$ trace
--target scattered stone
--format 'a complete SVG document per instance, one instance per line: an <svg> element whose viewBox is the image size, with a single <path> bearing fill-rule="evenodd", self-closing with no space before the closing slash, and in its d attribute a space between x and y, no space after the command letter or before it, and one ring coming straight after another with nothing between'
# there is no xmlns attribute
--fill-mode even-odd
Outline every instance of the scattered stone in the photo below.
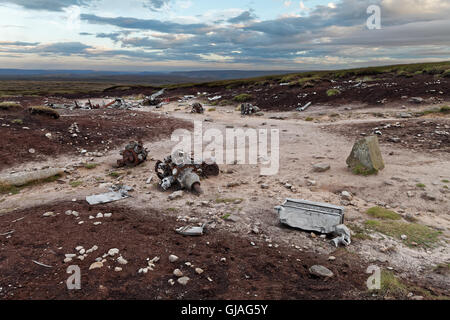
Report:
<svg viewBox="0 0 450 320"><path fill-rule="evenodd" d="M422 199L429 201L435 201L438 199L433 195L428 193L424 193L423 195L422 193Z"/></svg>
<svg viewBox="0 0 450 320"><path fill-rule="evenodd" d="M401 235L401 239L403 240L407 240L409 238L405 235Z"/></svg>
<svg viewBox="0 0 450 320"><path fill-rule="evenodd" d="M169 195L168 199L170 200L174 200L180 198L182 198L184 194L184 192L182 191L177 191L175 192L170 195Z"/></svg>
<svg viewBox="0 0 450 320"><path fill-rule="evenodd" d="M176 282L172 279L169 279L168 282L172 287L175 283Z"/></svg>
<svg viewBox="0 0 450 320"><path fill-rule="evenodd" d="M92 264L91 265L89 268L89 270L99 269L103 267L103 263L101 262L96 262Z"/></svg>
<svg viewBox="0 0 450 320"><path fill-rule="evenodd" d="M115 267L114 271L115 269L115 272L121 272L123 269L120 267Z"/></svg>
<svg viewBox="0 0 450 320"><path fill-rule="evenodd" d="M319 265L313 265L309 270L310 274L311 274L318 277L330 278L334 276L333 272L331 271L327 268L323 266Z"/></svg>
<svg viewBox="0 0 450 320"><path fill-rule="evenodd" d="M104 216L106 218L111 218L112 217L112 213L105 213Z"/></svg>
<svg viewBox="0 0 450 320"><path fill-rule="evenodd" d="M332 256L331 256L327 259L330 261L335 261L336 259L336 257Z"/></svg>
<svg viewBox="0 0 450 320"><path fill-rule="evenodd" d="M169 257L169 261L172 263L173 263L179 260L179 259L178 257L174 255L170 255Z"/></svg>
<svg viewBox="0 0 450 320"><path fill-rule="evenodd" d="M352 194L347 191L343 191L341 194L341 197L343 200L352 201L353 197L352 198Z"/></svg>
<svg viewBox="0 0 450 320"><path fill-rule="evenodd" d="M98 213L96 217L97 219L102 218L103 218L103 214L102 213Z"/></svg>
<svg viewBox="0 0 450 320"><path fill-rule="evenodd" d="M47 212L42 215L45 217L54 217L56 214L53 212Z"/></svg>
<svg viewBox="0 0 450 320"><path fill-rule="evenodd" d="M176 281L180 284L184 286L188 285L187 284L190 280L190 278L188 277L182 277L180 278Z"/></svg>
<svg viewBox="0 0 450 320"><path fill-rule="evenodd" d="M64 263L67 263L72 262L73 259L71 258L65 258L64 261Z"/></svg>
<svg viewBox="0 0 450 320"><path fill-rule="evenodd" d="M200 268L197 268L196 267L195 272L200 275L201 274L205 271L204 270Z"/></svg>
<svg viewBox="0 0 450 320"><path fill-rule="evenodd" d="M327 171L331 169L329 168L331 168L329 164L323 163L318 163L320 164L315 164L313 167L314 172L325 172Z"/></svg>
<svg viewBox="0 0 450 320"><path fill-rule="evenodd" d="M71 258L69 259L74 258L76 257L76 254L65 254L66 259L67 258Z"/></svg>
<svg viewBox="0 0 450 320"><path fill-rule="evenodd" d="M111 248L108 252L109 257L110 256L114 256L118 254L119 253L119 249L115 248L112 249Z"/></svg>
<svg viewBox="0 0 450 320"><path fill-rule="evenodd" d="M124 265L128 264L128 261L121 256L118 258L117 257L117 262L122 265Z"/></svg>
<svg viewBox="0 0 450 320"><path fill-rule="evenodd" d="M173 272L174 275L179 278L182 277L183 277L184 274L183 274L181 270L177 269L176 268Z"/></svg>

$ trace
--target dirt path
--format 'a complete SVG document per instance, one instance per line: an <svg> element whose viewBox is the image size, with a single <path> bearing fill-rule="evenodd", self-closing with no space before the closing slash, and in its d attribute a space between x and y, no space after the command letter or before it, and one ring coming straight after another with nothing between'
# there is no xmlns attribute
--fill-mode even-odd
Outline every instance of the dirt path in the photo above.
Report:
<svg viewBox="0 0 450 320"><path fill-rule="evenodd" d="M150 215L159 212L179 223L210 223L209 228L212 233L227 232L267 246L289 246L295 251L327 256L335 254L335 248L325 239L303 232L282 227L279 223L273 207L282 203L285 198L297 198L346 206L346 223L360 225L370 218L365 212L369 208L377 205L392 208L406 217L412 216L419 222L442 231L444 240L449 234L449 195L440 193L444 179L450 179L450 161L448 154L416 152L391 145L382 144L382 150L387 168L376 176L367 177L355 176L346 167L345 161L355 140L339 134L331 134L324 126L337 125L339 121L329 124L308 122L298 119L291 113L267 113L262 117L242 117L230 107L216 107L216 111L200 115L189 114L188 106L172 103L165 106L161 112L180 119L201 121L204 131L213 128L225 131L227 127L276 129L280 129L280 170L278 175L265 177L260 176L260 165L222 165L222 175L201 182L205 193L199 197L186 193L182 199L168 201L168 193L162 193L155 187L156 175L150 185L145 182L152 175L155 162L169 154L175 144L168 139L146 144L150 151L151 160L139 167L127 170L115 170L110 167L118 158L118 149L108 152L102 158L88 159L84 157L62 157L44 162L26 164L28 168L49 165L66 167L70 174L55 183L24 190L18 194L0 198L1 204L0 214L55 202L76 200L78 204L87 195L104 192L113 184L120 182L132 186L134 190L132 198L121 201L120 205ZM348 250L356 254L367 264L375 264L394 271L397 275L418 281L425 279L445 291L450 287L450 282L447 276L433 272L434 266L450 262L450 248L443 239L435 248L409 248L399 240L373 232L372 239L360 240L356 238ZM418 182L427 185L426 192L436 195L437 201L428 201L421 198L422 190L417 187ZM330 163L331 171L316 174L312 169L313 163ZM344 190L351 192L354 197L350 203L341 202L340 192ZM99 162L99 167L91 170L80 167L80 162ZM82 182L78 188L71 187L70 182ZM118 171L120 178L111 177L109 173ZM284 116L286 120L269 119L274 116ZM23 169L23 165L6 171ZM268 189L261 189L262 184L268 185ZM293 185L292 189L286 188L286 184ZM366 115L366 120L375 120ZM313 179L315 185L309 185Z"/></svg>

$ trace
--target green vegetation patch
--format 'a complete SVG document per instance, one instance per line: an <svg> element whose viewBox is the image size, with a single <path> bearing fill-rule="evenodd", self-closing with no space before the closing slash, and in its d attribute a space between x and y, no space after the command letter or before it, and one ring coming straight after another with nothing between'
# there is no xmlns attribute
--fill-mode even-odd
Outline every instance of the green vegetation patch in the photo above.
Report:
<svg viewBox="0 0 450 320"><path fill-rule="evenodd" d="M372 175L376 175L378 174L378 170L374 169L368 169L362 165L361 164L357 164L352 170L353 174L358 175L368 176Z"/></svg>
<svg viewBox="0 0 450 320"><path fill-rule="evenodd" d="M33 106L28 109L31 114L34 115L41 115L50 117L55 119L59 119L60 116L58 112L55 110L51 108L44 106Z"/></svg>
<svg viewBox="0 0 450 320"><path fill-rule="evenodd" d="M21 119L15 119L11 121L12 124L23 125L23 120Z"/></svg>
<svg viewBox="0 0 450 320"><path fill-rule="evenodd" d="M415 223L408 223L396 221L387 221L373 220L369 220L365 222L365 226L369 229L376 231L395 238L400 239L402 235L406 235L408 239L404 241L407 246L413 247L414 243L420 246L427 247L431 247L435 246L438 241L440 236L442 233L424 225L419 224Z"/></svg>
<svg viewBox="0 0 450 320"><path fill-rule="evenodd" d="M234 101L239 102L245 102L249 101L253 99L252 95L248 94L242 94L235 96L233 99Z"/></svg>
<svg viewBox="0 0 450 320"><path fill-rule="evenodd" d="M239 198L219 198L214 201L218 204L224 203L227 204L234 203L236 201L241 201L242 203L243 199Z"/></svg>
<svg viewBox="0 0 450 320"><path fill-rule="evenodd" d="M401 216L395 212L381 207L373 207L367 210L367 214L375 218L377 218L387 220L401 220Z"/></svg>
<svg viewBox="0 0 450 320"><path fill-rule="evenodd" d="M337 95L341 94L340 90L336 89L328 89L326 93L328 97L336 96Z"/></svg>
<svg viewBox="0 0 450 320"><path fill-rule="evenodd" d="M71 187L76 188L82 185L84 183L81 181L73 181L69 183Z"/></svg>
<svg viewBox="0 0 450 320"><path fill-rule="evenodd" d="M20 109L21 107L21 105L17 103L13 102L0 102L0 110L9 110Z"/></svg>
<svg viewBox="0 0 450 320"><path fill-rule="evenodd" d="M422 183L418 183L417 185L416 183L416 187L423 189L427 188L426 187L426 185Z"/></svg>
<svg viewBox="0 0 450 320"><path fill-rule="evenodd" d="M89 170L91 170L97 168L99 164L95 163L86 163L84 164L84 168L85 168Z"/></svg>
<svg viewBox="0 0 450 320"><path fill-rule="evenodd" d="M37 180L29 182L28 183L24 185L19 187L6 184L0 183L0 194L10 194L8 193L14 194L18 194L21 190L25 188L42 184L54 182L61 178L63 176L59 174L54 176L44 179Z"/></svg>

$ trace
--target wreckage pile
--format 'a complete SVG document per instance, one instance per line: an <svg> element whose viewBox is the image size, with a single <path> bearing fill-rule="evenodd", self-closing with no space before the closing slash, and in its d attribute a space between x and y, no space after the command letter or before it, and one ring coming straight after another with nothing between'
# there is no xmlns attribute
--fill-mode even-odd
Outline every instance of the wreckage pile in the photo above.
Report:
<svg viewBox="0 0 450 320"><path fill-rule="evenodd" d="M204 113L204 109L202 105L199 103L197 102L193 104L192 107L191 113L203 114Z"/></svg>
<svg viewBox="0 0 450 320"><path fill-rule="evenodd" d="M261 111L261 109L260 108L249 103L244 103L240 105L241 114L244 115L250 115L255 114Z"/></svg>
<svg viewBox="0 0 450 320"><path fill-rule="evenodd" d="M210 176L216 176L220 173L218 165L214 161L204 162L200 164L196 163L193 158L186 155L184 151L180 150L165 158L164 162L160 161L156 162L155 171L161 181L160 187L165 191L173 187L180 189L185 189L199 194L202 192L200 186L200 177L206 178Z"/></svg>
<svg viewBox="0 0 450 320"><path fill-rule="evenodd" d="M140 164L146 160L148 155L148 151L145 147L144 149L143 143L139 141L140 142L131 141L120 154L124 157L122 159L117 161L117 163L118 167L131 166L136 166Z"/></svg>

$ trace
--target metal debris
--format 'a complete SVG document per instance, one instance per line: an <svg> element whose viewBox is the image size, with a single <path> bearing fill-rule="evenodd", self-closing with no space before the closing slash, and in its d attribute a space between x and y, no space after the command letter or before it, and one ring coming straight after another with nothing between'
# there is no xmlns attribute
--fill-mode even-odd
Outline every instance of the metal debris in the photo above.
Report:
<svg viewBox="0 0 450 320"><path fill-rule="evenodd" d="M323 203L318 203L304 200L286 199L283 205L275 207L276 212L279 214L280 222L289 226L307 231L316 231L325 234L329 234L335 232L337 226L344 223L344 208Z"/></svg>
<svg viewBox="0 0 450 320"><path fill-rule="evenodd" d="M96 195L88 196L87 195L86 200L90 205L103 204L108 203L125 199L129 197L130 197L128 193L128 192L134 190L130 187L126 186L114 186L110 188L110 192Z"/></svg>
<svg viewBox="0 0 450 320"><path fill-rule="evenodd" d="M196 227L188 226L182 227L178 229L176 229L176 232L182 235L189 236L201 236L203 235L206 224L204 224L204 225L200 227Z"/></svg>
<svg viewBox="0 0 450 320"><path fill-rule="evenodd" d="M202 114L204 113L204 109L202 105L201 104L197 102L192 105L192 108L191 113L195 113Z"/></svg>
<svg viewBox="0 0 450 320"><path fill-rule="evenodd" d="M260 112L261 110L260 108L249 103L243 103L240 108L242 116L243 115L249 115Z"/></svg>
<svg viewBox="0 0 450 320"><path fill-rule="evenodd" d="M52 268L52 266L47 265L34 260L32 260L32 262L38 265L48 268Z"/></svg>
<svg viewBox="0 0 450 320"><path fill-rule="evenodd" d="M198 193L202 193L200 186L200 177L218 176L220 172L219 167L212 158L210 161L199 163L201 164L196 163L193 158L187 155L182 150L178 150L171 155L165 158L164 162L158 161L155 166L155 172L161 181L160 186L165 191L173 187L177 187L179 189L184 189Z"/></svg>
<svg viewBox="0 0 450 320"><path fill-rule="evenodd" d="M334 233L338 236L332 240L332 242L337 248L341 244L345 246L349 246L351 243L351 232L349 228L342 224L337 226L336 227Z"/></svg>
<svg viewBox="0 0 450 320"><path fill-rule="evenodd" d="M145 161L146 161L148 154L148 150L144 147L142 142L141 141L137 142L133 141L126 146L124 151L121 152L123 159L117 161L117 163L118 167L131 166L136 166L140 164Z"/></svg>
<svg viewBox="0 0 450 320"><path fill-rule="evenodd" d="M302 112L307 110L312 104L312 102L308 102L305 106L297 108L296 110Z"/></svg>

